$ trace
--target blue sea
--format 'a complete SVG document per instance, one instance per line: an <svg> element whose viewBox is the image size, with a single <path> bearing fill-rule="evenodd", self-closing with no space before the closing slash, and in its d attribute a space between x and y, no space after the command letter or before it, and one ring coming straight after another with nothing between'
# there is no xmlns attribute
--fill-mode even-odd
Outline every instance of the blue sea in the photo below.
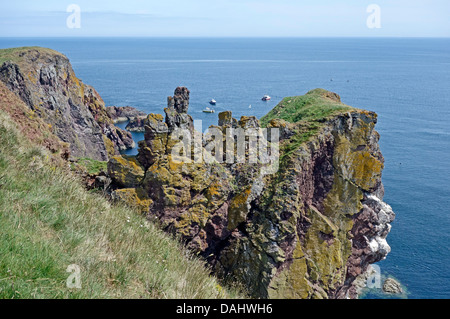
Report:
<svg viewBox="0 0 450 319"><path fill-rule="evenodd" d="M189 112L194 118L203 120L203 129L217 122L217 112L230 109L236 118L245 115L263 116L284 97L304 94L308 91L318 87L337 92L346 104L377 112L379 116L377 128L381 135L380 146L386 161L383 177L386 192L385 199L393 208L397 216L387 240L393 250L386 260L379 263L383 276L391 276L399 280L407 291L408 298L450 298L450 39L405 39L389 38L381 39L345 38L245 39L167 38L33 38L2 38L0 48L36 45L53 48L68 56L78 77L96 88L108 105L133 106L148 113L163 113L167 98L177 86L187 86L191 92L191 102ZM201 112L212 98L218 101L215 115ZM367 293L366 298L384 298L376 291ZM273 98L268 102L260 101L265 93ZM135 139L142 139L141 134L134 134Z"/></svg>

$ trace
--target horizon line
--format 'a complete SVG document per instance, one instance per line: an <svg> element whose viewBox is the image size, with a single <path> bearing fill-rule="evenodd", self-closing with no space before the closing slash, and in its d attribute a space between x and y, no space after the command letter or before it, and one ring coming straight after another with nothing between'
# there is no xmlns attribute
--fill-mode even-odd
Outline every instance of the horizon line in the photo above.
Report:
<svg viewBox="0 0 450 319"><path fill-rule="evenodd" d="M450 39L450 36L381 36L314 36L174 36L170 35L156 36L112 36L98 35L76 36L66 36L60 35L62 36L0 36L0 39L21 39L28 38L45 39L52 38L63 39L61 38L68 39L103 38L108 38L112 39L116 38L120 39L129 38L174 38L181 39L179 38L194 39L198 38L205 39L290 39L313 38L329 38L327 39L336 38L349 38L372 39L383 39L381 38L399 39Z"/></svg>

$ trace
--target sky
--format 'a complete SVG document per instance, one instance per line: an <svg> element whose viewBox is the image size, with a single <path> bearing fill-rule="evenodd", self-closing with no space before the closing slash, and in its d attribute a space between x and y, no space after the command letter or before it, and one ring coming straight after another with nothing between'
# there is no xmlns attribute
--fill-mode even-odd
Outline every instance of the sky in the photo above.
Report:
<svg viewBox="0 0 450 319"><path fill-rule="evenodd" d="M117 36L152 37L450 37L450 0L251 0L128 0L124 1L88 0L16 0L12 1L0 0L0 37L79 37L102 36L113 37ZM66 9L73 3L80 9L79 19ZM376 10L372 11L372 5L376 5Z"/></svg>

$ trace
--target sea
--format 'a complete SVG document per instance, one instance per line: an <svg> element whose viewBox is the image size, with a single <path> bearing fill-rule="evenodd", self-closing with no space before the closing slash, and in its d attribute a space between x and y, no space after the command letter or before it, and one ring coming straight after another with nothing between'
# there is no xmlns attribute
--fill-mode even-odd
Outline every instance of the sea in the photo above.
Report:
<svg viewBox="0 0 450 319"><path fill-rule="evenodd" d="M380 146L385 159L383 178L386 193L384 200L392 206L397 215L387 239L392 251L385 260L378 263L383 278L393 277L401 283L405 292L400 298L423 299L450 298L450 39L440 38L0 38L0 48L27 46L49 47L65 54L70 60L77 76L85 83L94 86L108 106L133 106L147 113L163 113L167 100L177 86L187 86L191 93L189 112L195 120L202 120L204 129L217 122L217 115L220 111L231 110L236 118L245 115L263 116L284 97L302 95L314 88L322 88L338 93L345 104L377 112L378 116L377 129L381 135ZM362 298L394 298L376 287L365 292ZM212 98L216 100L215 113L202 113ZM265 93L273 98L269 101L260 100ZM134 140L142 140L142 134L133 133ZM130 150L128 154L135 154L137 150Z"/></svg>

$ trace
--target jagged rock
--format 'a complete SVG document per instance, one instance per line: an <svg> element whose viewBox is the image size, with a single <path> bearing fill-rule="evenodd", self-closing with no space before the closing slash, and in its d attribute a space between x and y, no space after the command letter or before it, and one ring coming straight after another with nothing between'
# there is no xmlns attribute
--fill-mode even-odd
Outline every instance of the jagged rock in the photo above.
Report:
<svg viewBox="0 0 450 319"><path fill-rule="evenodd" d="M147 169L156 162L159 157L165 154L168 140L169 129L167 125L164 121L164 116L157 114L149 114L144 122L145 131L144 140L139 142L139 150L137 158L142 165Z"/></svg>
<svg viewBox="0 0 450 319"><path fill-rule="evenodd" d="M130 121L137 118L141 118L141 119L146 117L145 113L133 107L129 106L118 107L116 106L110 106L105 108L108 114L115 124L116 123Z"/></svg>
<svg viewBox="0 0 450 319"><path fill-rule="evenodd" d="M69 145L61 141L53 132L53 127L46 123L31 110L29 108L19 97L8 89L4 83L0 81L0 109L10 116L23 136L29 139L36 145L40 145L47 149L51 152L53 163L62 166L67 165L66 161L69 159L70 155Z"/></svg>
<svg viewBox="0 0 450 319"><path fill-rule="evenodd" d="M278 128L279 130L279 135L281 140L287 139L294 135L295 134L292 129L292 125L290 125L287 121L280 119L272 119L267 126L267 128Z"/></svg>
<svg viewBox="0 0 450 319"><path fill-rule="evenodd" d="M164 109L166 116L166 122L170 132L172 132L175 128L192 130L193 126L193 120L191 116L185 113L181 113L177 112L175 108L169 107Z"/></svg>
<svg viewBox="0 0 450 319"><path fill-rule="evenodd" d="M177 87L174 93L173 99L169 99L169 103L168 107L172 107L172 103L174 108L178 113L187 113L189 105L189 97L190 91L185 87Z"/></svg>
<svg viewBox="0 0 450 319"><path fill-rule="evenodd" d="M108 154L112 155L117 154L116 148L120 151L130 149L135 147L135 143L132 137L131 133L121 129L113 125L105 125L103 128L103 133L107 140L103 139L108 150Z"/></svg>
<svg viewBox="0 0 450 319"><path fill-rule="evenodd" d="M150 206L151 206L152 202L146 195L144 191L140 188L127 188L123 189L118 189L113 191L110 197L114 200L123 202L129 206L135 208L144 214L148 212Z"/></svg>
<svg viewBox="0 0 450 319"><path fill-rule="evenodd" d="M144 177L145 173L144 169L136 159L132 157L125 158L119 155L111 158L108 163L108 175L116 185L125 188L137 187L140 183Z"/></svg>
<svg viewBox="0 0 450 319"><path fill-rule="evenodd" d="M87 157L98 160L107 160L109 156L118 154L121 149L132 147L131 134L115 127L105 108L103 101L95 89L83 83L76 77L68 59L62 54L52 50L38 47L21 48L5 51L0 49L0 55L7 51L9 60L0 66L0 79L10 90L18 95L32 111L46 122L52 126L54 132L62 141L70 144L71 155L78 157Z"/></svg>
<svg viewBox="0 0 450 319"><path fill-rule="evenodd" d="M357 278L367 272L369 265L385 258L390 251L386 239L395 216L390 206L382 201L384 193L381 178L384 162L378 143L379 135L375 130L377 114L343 105L338 94L320 89L312 90L304 96L286 98L262 119L243 116L238 123L229 111L219 114L219 128L257 129L261 127L280 128L281 137L279 170L268 175L262 163L195 162L195 157L205 152L197 147L209 146L212 139L194 131L192 118L188 113L190 91L183 87L177 88L164 111L166 116L151 114L144 120L145 138L139 145L139 154L135 157L112 156L132 144L129 133L116 129L97 92L77 79L66 57L54 51L40 48L25 48L11 51L13 58L0 67L0 79L8 90L16 93L28 110L31 117L37 116L62 140L69 143L73 155L103 160L109 158L108 175L111 180L112 197L138 209L150 218L157 217L165 229L180 236L188 247L206 259L217 276L244 284L252 296L259 298L355 298L357 294ZM177 154L172 151L179 144L172 136L183 128L183 138L194 132L194 142L186 150L189 154ZM89 176L90 186L110 184L108 179ZM400 286L389 282L386 289L394 291ZM60 147L50 139L50 147ZM23 130L34 135L35 130ZM186 162L179 162L175 158L183 158Z"/></svg>
<svg viewBox="0 0 450 319"><path fill-rule="evenodd" d="M234 128L238 127L238 120L232 117L232 112L230 111L223 111L225 112L220 112L218 116L219 120L218 121L218 125L222 127L226 127L225 126Z"/></svg>
<svg viewBox="0 0 450 319"><path fill-rule="evenodd" d="M225 112L220 112L218 116L218 125L220 126L231 125L232 123L232 112L230 111L223 111Z"/></svg>
<svg viewBox="0 0 450 319"><path fill-rule="evenodd" d="M341 103L337 94L323 90L313 90L304 97L287 98L260 121L265 125L281 129L280 169L272 175L263 174L261 164L239 163L177 163L172 158L173 141L169 135L179 128L192 128L186 114L189 94L188 90L177 88L174 98L169 98L165 121L161 115L148 115L145 126L145 140L140 143L138 160L146 172L136 188L142 189L151 201L148 211L149 218L156 216L167 230L179 234L190 248L205 258L218 276L238 281L246 286L252 296L266 298L356 298L355 280L370 264L385 258L390 249L385 240L394 216L389 206L382 202L383 190L381 180L383 160L378 144L379 135L374 129L377 117L375 113L352 108ZM258 129L261 125L257 118L243 116L237 125L246 129ZM231 112L221 112L219 116L219 129L234 126ZM324 105L324 110L313 109ZM294 117L298 122L288 121Z"/></svg>
<svg viewBox="0 0 450 319"><path fill-rule="evenodd" d="M260 126L259 120L254 116L249 116L251 117L246 116L242 116L239 122L239 126L240 126L245 129L252 128L259 128Z"/></svg>
<svg viewBox="0 0 450 319"><path fill-rule="evenodd" d="M126 130L132 132L145 132L145 118L147 117L141 118L143 117L137 117L130 120L126 127Z"/></svg>
<svg viewBox="0 0 450 319"><path fill-rule="evenodd" d="M383 291L387 293L396 294L402 294L403 292L403 288L402 290L401 284L394 279L393 278L389 278L387 279L386 279L383 285Z"/></svg>
<svg viewBox="0 0 450 319"><path fill-rule="evenodd" d="M188 89L184 87L177 87L174 93L174 97L168 97L168 106L164 110L166 115L165 120L168 127L169 133L176 129L187 129L193 132L193 120L191 116L187 114L188 109L189 105L189 95L190 93Z"/></svg>

